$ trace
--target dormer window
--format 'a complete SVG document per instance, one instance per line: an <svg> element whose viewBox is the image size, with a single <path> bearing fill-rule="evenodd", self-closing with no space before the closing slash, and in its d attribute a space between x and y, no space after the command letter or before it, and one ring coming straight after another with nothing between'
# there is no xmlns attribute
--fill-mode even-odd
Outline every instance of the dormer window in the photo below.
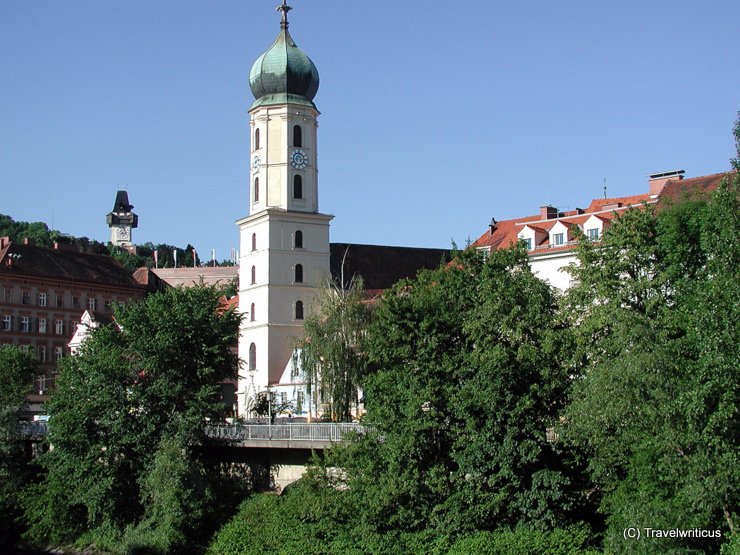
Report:
<svg viewBox="0 0 740 555"><path fill-rule="evenodd" d="M589 228L591 229L587 229L586 234L587 234L587 238L592 241L598 241L599 239L599 229L597 228Z"/></svg>
<svg viewBox="0 0 740 555"><path fill-rule="evenodd" d="M527 250L532 250L532 239L530 238L523 238L525 239L521 239L525 244Z"/></svg>
<svg viewBox="0 0 740 555"><path fill-rule="evenodd" d="M564 233L556 233L552 235L553 239L553 246L560 246L564 244Z"/></svg>

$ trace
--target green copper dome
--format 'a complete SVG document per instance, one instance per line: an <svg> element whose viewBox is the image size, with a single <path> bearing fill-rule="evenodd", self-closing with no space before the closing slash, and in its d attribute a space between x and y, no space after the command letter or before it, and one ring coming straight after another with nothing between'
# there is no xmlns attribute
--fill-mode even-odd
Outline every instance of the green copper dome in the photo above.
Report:
<svg viewBox="0 0 740 555"><path fill-rule="evenodd" d="M319 76L317 68L310 58L297 47L288 30L287 20L284 18L279 35L271 47L256 60L251 69L249 78L250 88L256 100L251 108L263 105L278 104L289 102L314 106L312 101L318 91L319 83Z"/></svg>

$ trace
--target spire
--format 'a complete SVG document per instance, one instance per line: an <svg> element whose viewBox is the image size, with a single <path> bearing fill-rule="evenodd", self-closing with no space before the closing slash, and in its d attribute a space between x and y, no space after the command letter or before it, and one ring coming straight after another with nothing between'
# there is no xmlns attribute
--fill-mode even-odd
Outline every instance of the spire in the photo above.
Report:
<svg viewBox="0 0 740 555"><path fill-rule="evenodd" d="M282 5L277 7L277 11L282 12L281 21L281 29L287 29L289 25L288 20L288 12L293 8L287 5L287 0L282 0Z"/></svg>

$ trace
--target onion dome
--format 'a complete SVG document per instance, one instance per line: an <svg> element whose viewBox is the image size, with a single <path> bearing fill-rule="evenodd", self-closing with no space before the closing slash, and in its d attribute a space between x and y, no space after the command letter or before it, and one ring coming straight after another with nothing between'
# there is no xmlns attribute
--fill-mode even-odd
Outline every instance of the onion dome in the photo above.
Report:
<svg viewBox="0 0 740 555"><path fill-rule="evenodd" d="M282 14L281 31L272 46L257 59L251 68L249 80L251 90L256 100L251 108L265 105L290 103L307 104L315 107L312 101L318 91L319 83L319 74L315 65L306 54L297 47L288 30L287 12L292 8L286 5L284 0L282 5L278 9Z"/></svg>

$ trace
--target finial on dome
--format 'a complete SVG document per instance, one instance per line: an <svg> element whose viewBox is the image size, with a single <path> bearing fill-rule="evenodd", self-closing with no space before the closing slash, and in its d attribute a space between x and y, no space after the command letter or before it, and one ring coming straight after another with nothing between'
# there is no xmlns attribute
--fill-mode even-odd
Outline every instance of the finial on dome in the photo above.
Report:
<svg viewBox="0 0 740 555"><path fill-rule="evenodd" d="M288 12L293 8L287 4L287 0L282 0L282 5L278 6L276 10L282 12L281 21L281 29L287 29L289 25L288 20Z"/></svg>

